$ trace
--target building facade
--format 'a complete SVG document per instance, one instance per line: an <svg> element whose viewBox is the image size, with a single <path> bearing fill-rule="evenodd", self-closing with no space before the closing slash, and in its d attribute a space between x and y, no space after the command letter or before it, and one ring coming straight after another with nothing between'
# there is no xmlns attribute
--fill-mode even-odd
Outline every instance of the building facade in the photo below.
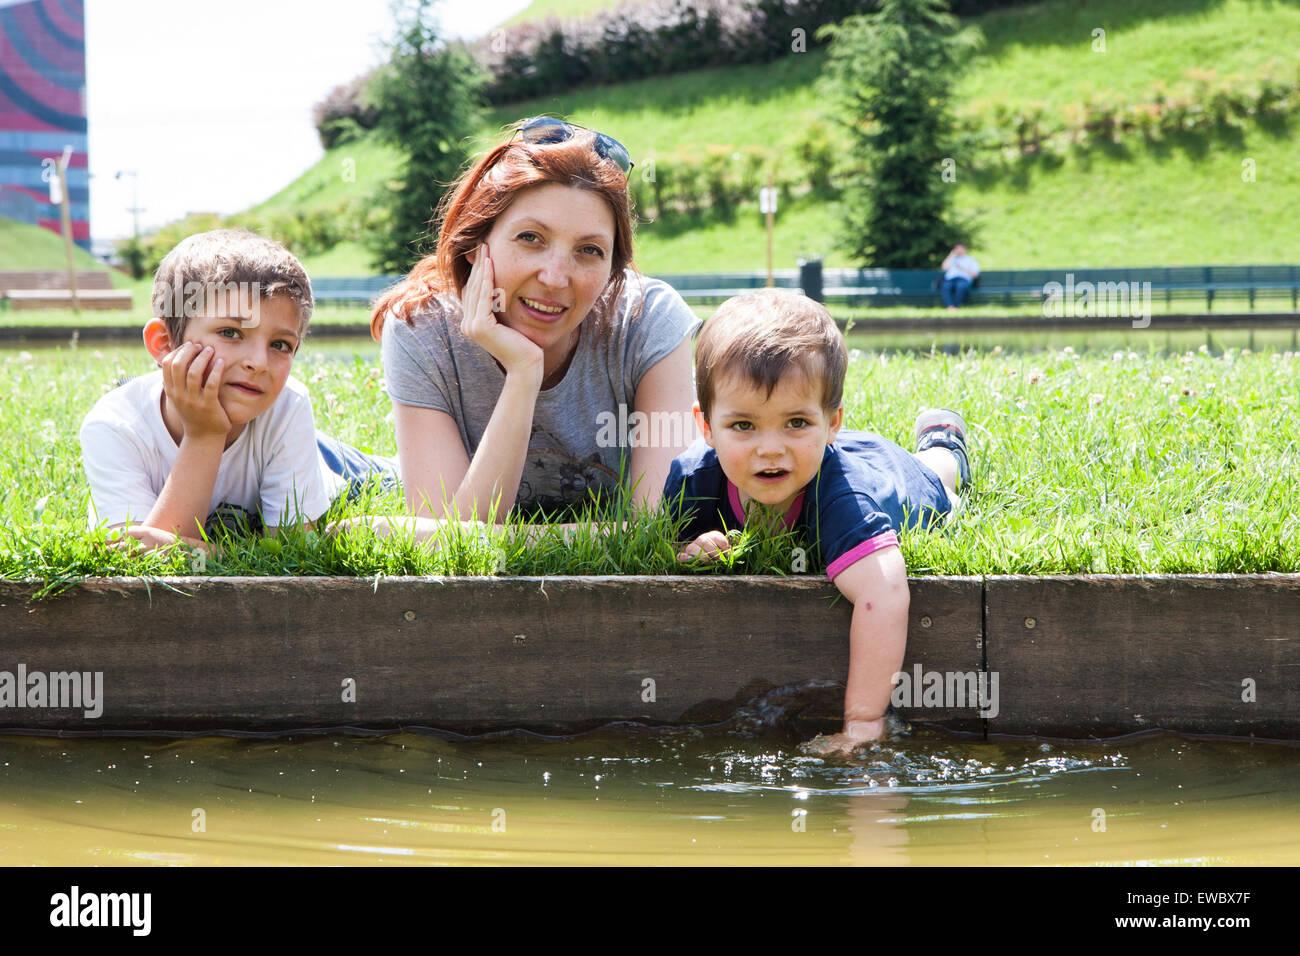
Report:
<svg viewBox="0 0 1300 956"><path fill-rule="evenodd" d="M0 215L61 233L60 209L50 202L49 178L53 171L46 160L60 160L66 147L72 148L67 175L73 238L82 248L90 249L89 188L85 94L86 57L83 0L0 0Z"/></svg>

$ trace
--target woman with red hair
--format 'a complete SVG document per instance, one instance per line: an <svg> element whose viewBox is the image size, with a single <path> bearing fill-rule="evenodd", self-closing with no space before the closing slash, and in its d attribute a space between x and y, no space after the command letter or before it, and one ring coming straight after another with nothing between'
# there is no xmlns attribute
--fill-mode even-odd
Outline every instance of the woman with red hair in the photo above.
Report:
<svg viewBox="0 0 1300 956"><path fill-rule="evenodd" d="M399 460L408 507L417 516L503 521L512 507L527 514L554 513L592 498L608 497L622 483L639 507L658 502L672 459L693 440L691 338L701 323L670 286L632 270L633 228L626 185L632 164L625 148L610 137L544 116L521 121L511 139L491 150L462 175L439 207L437 248L377 302L371 319L372 336L382 341L387 390L393 401Z"/></svg>

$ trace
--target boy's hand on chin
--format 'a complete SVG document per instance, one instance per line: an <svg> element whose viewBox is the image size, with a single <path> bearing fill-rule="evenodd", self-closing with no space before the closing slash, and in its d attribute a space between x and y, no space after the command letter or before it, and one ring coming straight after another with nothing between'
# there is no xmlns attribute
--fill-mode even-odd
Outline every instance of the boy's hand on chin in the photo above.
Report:
<svg viewBox="0 0 1300 956"><path fill-rule="evenodd" d="M676 556L679 562L689 562L698 560L704 562L709 562L719 558L730 550L731 542L723 532L714 530L701 535L684 547Z"/></svg>
<svg viewBox="0 0 1300 956"><path fill-rule="evenodd" d="M160 360L163 386L168 401L181 418L186 436L203 437L225 437L230 431L232 424L218 398L225 363L209 347L205 348L194 342L187 342Z"/></svg>

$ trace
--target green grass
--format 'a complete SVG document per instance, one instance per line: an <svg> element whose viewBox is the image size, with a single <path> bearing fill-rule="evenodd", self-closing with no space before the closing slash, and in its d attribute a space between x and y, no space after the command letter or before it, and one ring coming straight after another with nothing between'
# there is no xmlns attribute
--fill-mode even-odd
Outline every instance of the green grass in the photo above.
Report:
<svg viewBox="0 0 1300 956"><path fill-rule="evenodd" d="M47 229L0 217L0 267L9 270L66 270L66 252L62 236ZM110 269L87 252L74 245L73 250L74 265L78 270L106 271L112 276L114 288L127 288L131 280L122 274Z"/></svg>
<svg viewBox="0 0 1300 956"><path fill-rule="evenodd" d="M1250 75L1269 61L1294 62L1293 50L1300 48L1300 5L1290 1L1264 2L1253 0L1091 0L1083 4L1065 1L1012 6L963 21L980 27L987 42L958 88L959 99L974 104L1001 101L1011 105L1040 101L1052 109L1085 100L1089 96L1110 93L1129 98L1141 97L1157 83L1172 85L1184 81L1188 68L1214 68L1218 77ZM528 8L506 21L506 25L552 16L575 16L618 5L616 0L535 0ZM760 74L755 86L789 85L790 75L777 73L772 82L763 82ZM1105 29L1105 53L1093 51L1094 29ZM714 70L692 74L706 90ZM562 101L581 103L584 92ZM767 140L746 139L759 145Z"/></svg>
<svg viewBox="0 0 1300 956"><path fill-rule="evenodd" d="M317 163L284 189L248 211L257 214L291 213L302 208L337 207L349 202L365 202L375 190L394 177L402 157L396 149L380 142L371 136L337 146L327 152Z"/></svg>
<svg viewBox="0 0 1300 956"><path fill-rule="evenodd" d="M1161 352L1165 339L1132 332L1114 353L1078 353L1071 348L1035 352L854 352L845 391L848 427L871 429L906 445L913 416L925 405L956 404L972 425L975 489L962 516L937 533L904 535L904 553L912 573L1257 572L1300 570L1300 522L1293 505L1300 491L1300 444L1279 422L1295 421L1300 408L1295 386L1300 357L1290 350ZM86 487L76 437L82 415L115 378L150 368L142 348L83 348L7 352L0 363L0 419L6 423L0 486L0 577L41 579L55 587L84 575L180 573L189 567L185 555L130 558L116 553L84 527ZM496 573L496 548L506 552L506 574L665 573L677 571L668 542L671 536L662 516L642 519L609 540L590 526L567 544L555 532L529 545L504 532L450 539L436 556L405 541L381 542L362 532L338 539L302 534L275 545L235 543L206 571L227 574L320 573L335 574ZM392 454L396 443L375 345L354 356L351 345L311 342L294 369L312 390L319 427L361 447ZM793 541L750 541L736 572L781 572ZM372 502L372 510L399 511L399 500Z"/></svg>
<svg viewBox="0 0 1300 956"><path fill-rule="evenodd" d="M339 277L353 277L374 275L376 271L370 263L370 254L361 242L343 242L322 253L300 257L301 261L309 276L314 277L334 276Z"/></svg>
<svg viewBox="0 0 1300 956"><path fill-rule="evenodd" d="M1126 99L1142 99L1157 82L1173 87L1185 82L1188 69L1214 69L1220 79L1235 74L1246 78L1273 60L1295 67L1294 51L1300 46L1300 4L1286 0L1263 2L1255 0L1091 0L1087 3L1053 2L997 10L976 19L987 40L984 50L958 88L961 100L974 104L1002 101L1010 105L1039 101L1053 110L1085 100L1089 95L1112 93ZM1093 51L1093 29L1105 29L1105 53Z"/></svg>
<svg viewBox="0 0 1300 956"><path fill-rule="evenodd" d="M760 271L766 268L766 229L764 216L755 207L738 209L733 218L723 219L706 215L683 217L665 222L641 222L637 225L635 248L636 265L642 272L663 274L709 271ZM776 270L796 267L799 258L825 255L824 264L827 269L854 265L844 254L828 249L827 238L835 231L837 205L807 196L781 206L773 225L773 263Z"/></svg>
<svg viewBox="0 0 1300 956"><path fill-rule="evenodd" d="M561 114L572 121L607 133L627 145L634 161L642 166L656 156L682 153L698 155L710 146L758 146L782 148L793 145L803 134L805 126L819 118L822 106L816 86L826 52L817 49L760 65L705 69L662 77L654 77L613 86L582 89L495 108L484 131L485 136L520 118L544 112Z"/></svg>
<svg viewBox="0 0 1300 956"><path fill-rule="evenodd" d="M617 6L628 0L533 0L530 4L518 13L504 21L500 26L510 26L520 23L542 20L552 17L560 18L581 17L603 9Z"/></svg>
<svg viewBox="0 0 1300 956"><path fill-rule="evenodd" d="M1300 237L1285 225L1300 178L1292 158L1300 144L1296 125L1285 131L1269 131L1253 125L1234 137L1211 140L1199 136L1158 147L1139 145L1076 152L1062 158L1032 161L1004 175L958 177L958 211L979 221L977 256L984 269L1022 268L1286 263L1300 260ZM1243 159L1255 160L1255 182L1243 182Z"/></svg>

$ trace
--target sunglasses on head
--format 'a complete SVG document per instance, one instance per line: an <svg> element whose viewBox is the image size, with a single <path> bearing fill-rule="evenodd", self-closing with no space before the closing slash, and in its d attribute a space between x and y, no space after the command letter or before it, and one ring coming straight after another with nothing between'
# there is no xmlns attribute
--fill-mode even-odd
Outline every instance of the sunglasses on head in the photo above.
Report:
<svg viewBox="0 0 1300 956"><path fill-rule="evenodd" d="M616 140L605 134L550 117L533 117L523 121L517 132L527 143L544 145L561 143L570 140L578 130L585 130L595 135L594 149L599 156L612 162L628 175L634 165L626 148Z"/></svg>

